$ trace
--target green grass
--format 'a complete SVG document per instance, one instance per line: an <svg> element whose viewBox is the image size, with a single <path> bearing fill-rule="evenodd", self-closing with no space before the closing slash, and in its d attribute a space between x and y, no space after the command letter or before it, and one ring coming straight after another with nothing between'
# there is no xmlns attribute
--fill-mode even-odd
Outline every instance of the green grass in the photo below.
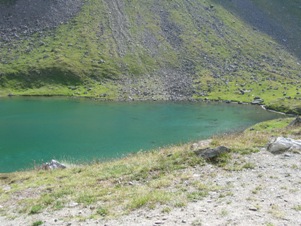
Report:
<svg viewBox="0 0 301 226"><path fill-rule="evenodd" d="M14 192L29 192L33 189L37 190L38 197L26 198L17 203L22 213L34 214L38 213L47 208L54 211L65 207L71 202L75 202L83 206L88 206L92 204L103 203L100 207L104 210L96 210L94 214L103 215L115 215L115 207L122 207L120 214L143 207L153 208L158 204L164 204L172 206L179 202L187 202L188 198L183 195L181 191L171 192L166 191L173 183L174 179L181 177L182 173L180 170L204 164L204 160L200 159L190 152L188 146L183 147L175 147L164 150L160 152L156 151L136 154L124 159L111 162L89 165L73 167L67 170L47 172L45 171L38 171L10 174L9 180L1 181L1 183L5 183L9 182L14 188L10 195L14 195ZM9 198L3 194L0 199L2 202L9 202ZM173 153L171 156L167 157L168 153ZM25 181L23 175L27 178Z"/></svg>
<svg viewBox="0 0 301 226"><path fill-rule="evenodd" d="M301 211L301 205L297 205L299 206L294 206L293 209L297 211Z"/></svg>
<svg viewBox="0 0 301 226"><path fill-rule="evenodd" d="M201 191L195 191L187 194L187 197L189 201L197 201L202 199L207 196L208 196L208 192L207 190L203 190Z"/></svg>
<svg viewBox="0 0 301 226"><path fill-rule="evenodd" d="M104 217L108 215L109 213L107 209L101 207L97 209L96 213L101 216Z"/></svg>
<svg viewBox="0 0 301 226"><path fill-rule="evenodd" d="M32 208L30 210L29 214L36 214L42 211L43 207L40 205L36 205L32 206Z"/></svg>
<svg viewBox="0 0 301 226"><path fill-rule="evenodd" d="M41 220L37 221L36 220L33 224L32 222L32 226L38 226L43 225L43 221L39 221Z"/></svg>

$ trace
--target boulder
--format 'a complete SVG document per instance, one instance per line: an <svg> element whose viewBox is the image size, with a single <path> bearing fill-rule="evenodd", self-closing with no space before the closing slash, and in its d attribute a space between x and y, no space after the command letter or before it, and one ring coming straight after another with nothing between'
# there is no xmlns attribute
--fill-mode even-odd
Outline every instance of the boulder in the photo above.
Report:
<svg viewBox="0 0 301 226"><path fill-rule="evenodd" d="M210 148L200 149L193 152L200 157L204 158L205 159L211 159L216 157L223 153L229 152L230 150L230 149L224 146L220 146L215 148Z"/></svg>
<svg viewBox="0 0 301 226"><path fill-rule="evenodd" d="M65 165L55 160L51 160L51 161L49 164L48 162L44 163L41 167L41 169L47 170L60 169L65 169L66 167Z"/></svg>
<svg viewBox="0 0 301 226"><path fill-rule="evenodd" d="M192 144L190 148L191 150L195 150L203 148L202 149L209 147L209 146L212 141L212 139L207 139L209 140L202 140L198 142Z"/></svg>
<svg viewBox="0 0 301 226"><path fill-rule="evenodd" d="M287 151L301 151L301 140L295 140L290 138L278 137L270 141L267 146L267 150L274 154L280 154Z"/></svg>
<svg viewBox="0 0 301 226"><path fill-rule="evenodd" d="M298 115L297 118L292 121L288 126L290 127L291 126L301 126L301 119Z"/></svg>
<svg viewBox="0 0 301 226"><path fill-rule="evenodd" d="M263 100L259 97L255 97L253 101L252 100L251 104L256 105L260 105L265 101Z"/></svg>

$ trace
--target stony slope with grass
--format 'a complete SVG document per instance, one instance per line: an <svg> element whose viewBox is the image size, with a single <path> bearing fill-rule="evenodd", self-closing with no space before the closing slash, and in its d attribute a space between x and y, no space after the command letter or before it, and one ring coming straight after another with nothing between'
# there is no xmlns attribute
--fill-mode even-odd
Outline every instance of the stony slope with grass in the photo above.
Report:
<svg viewBox="0 0 301 226"><path fill-rule="evenodd" d="M240 133L214 137L208 141L201 141L202 145L214 147L221 145L229 147L231 152L209 161L199 158L191 149L191 144L165 148L143 153L138 153L117 161L78 166L70 166L63 170L45 171L41 170L4 174L0 174L0 219L1 225L150 225L222 225L226 224L235 225L300 225L300 182L300 169L301 154L289 152L278 155L273 155L264 149L272 136L286 136L296 139L301 139L301 127L286 127L292 119L287 119L278 119L258 124Z"/></svg>
<svg viewBox="0 0 301 226"><path fill-rule="evenodd" d="M0 0L0 95L58 95L94 97L104 100L134 100L139 99L192 100L205 99L250 102L256 97L262 98L267 106L279 110L296 113L300 111L300 58L296 42L299 32L299 18L297 1L269 1L245 0L241 1L195 0L179 1L139 0L88 0L64 1ZM274 156L263 150L271 136L282 135L300 139L300 128L286 128L290 119L262 123L242 133L213 138L209 145L213 147L224 145L230 148L232 152L209 162L196 156L190 149L190 144L141 153L111 162L79 166L69 166L67 170L45 171L38 170L5 174L0 174L0 225L155 225L173 225L177 224L208 225L232 224L243 225L276 225L281 224L300 225L300 155L293 153Z"/></svg>
<svg viewBox="0 0 301 226"><path fill-rule="evenodd" d="M269 35L279 43L284 46L288 48L289 51L293 53L300 58L301 54L300 52L301 48L300 42L298 40L301 34L301 30L297 27L300 27L301 16L300 12L301 8L301 3L297 0L290 1L289 4L287 4L280 0L267 1L255 0L235 0L227 1L217 0L215 1L221 4L230 11L241 18L243 20L252 25L254 28L259 30Z"/></svg>
<svg viewBox="0 0 301 226"><path fill-rule="evenodd" d="M138 1L104 0L49 1L13 0L1 0L0 5L0 71L0 95L67 95L96 97L102 99L120 100L145 99L165 99L169 100L190 99L216 99L251 102L256 95L264 99L265 104L276 109L300 113L300 61L298 53L300 32L298 28L300 24L297 1L269 1L265 2L252 0L235 1L201 0L182 1L178 0L169 1L147 0Z"/></svg>

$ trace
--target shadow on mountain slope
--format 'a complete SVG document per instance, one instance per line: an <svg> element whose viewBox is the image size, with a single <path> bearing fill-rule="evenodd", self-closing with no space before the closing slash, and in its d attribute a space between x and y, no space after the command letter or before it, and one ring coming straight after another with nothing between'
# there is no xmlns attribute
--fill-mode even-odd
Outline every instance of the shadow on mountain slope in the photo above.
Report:
<svg viewBox="0 0 301 226"><path fill-rule="evenodd" d="M245 21L250 24L256 29L260 31L265 33L270 36L280 44L288 49L289 51L300 59L301 57L301 44L299 38L301 35L301 2L297 0L286 1L278 0L268 0L264 1L260 0L214 0L214 2L221 5L228 10Z"/></svg>

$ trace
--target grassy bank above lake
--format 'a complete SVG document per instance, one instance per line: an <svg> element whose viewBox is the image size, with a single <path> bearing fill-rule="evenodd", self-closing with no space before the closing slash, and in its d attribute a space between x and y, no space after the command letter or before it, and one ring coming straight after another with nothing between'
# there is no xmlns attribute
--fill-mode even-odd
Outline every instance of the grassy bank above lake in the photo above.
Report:
<svg viewBox="0 0 301 226"><path fill-rule="evenodd" d="M261 147L265 147L271 137L276 136L287 136L300 139L301 129L296 127L286 127L293 118L278 119L257 124L241 133L213 137L209 144L210 148L222 145L229 147L231 152L223 155L210 162L196 156L191 149L191 144L187 144L134 154L124 158L108 162L97 162L87 165L69 165L67 169L50 171L36 170L4 174L0 174L0 214L10 219L14 219L24 215L26 219L32 219L46 212L56 213L67 208L79 207L83 209L89 209L89 214L80 214L76 216L68 216L65 220L76 218L78 220L106 218L112 218L120 216L141 208L159 208L161 212L167 213L175 208L185 207L189 203L203 198L213 191L225 191L224 187L217 186L213 181L205 183L194 175L195 171L203 172L209 164L227 171L240 171L254 169L254 164L243 160L242 156L261 151ZM214 172L204 172L209 181Z"/></svg>

